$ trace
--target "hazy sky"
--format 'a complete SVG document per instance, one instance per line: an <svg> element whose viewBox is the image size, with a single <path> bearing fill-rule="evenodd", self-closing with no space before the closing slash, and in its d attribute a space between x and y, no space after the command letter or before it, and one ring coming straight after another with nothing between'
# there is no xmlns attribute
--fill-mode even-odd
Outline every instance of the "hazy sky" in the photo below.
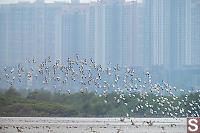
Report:
<svg viewBox="0 0 200 133"><path fill-rule="evenodd" d="M21 1L28 1L33 2L37 0L0 0L0 4L14 3ZM69 2L72 0L44 0L47 2L61 1L64 1ZM83 3L86 3L92 1L98 1L96 0L79 0ZM125 0L128 1L136 1L136 0ZM141 0L137 0L139 2L143 1Z"/></svg>
<svg viewBox="0 0 200 133"><path fill-rule="evenodd" d="M36 0L0 0L0 4L13 3L15 3L21 1L28 1L33 2ZM47 2L62 1L66 1L67 2L72 1L70 0L44 0ZM95 0L80 0L80 1L86 3L84 2L97 1Z"/></svg>

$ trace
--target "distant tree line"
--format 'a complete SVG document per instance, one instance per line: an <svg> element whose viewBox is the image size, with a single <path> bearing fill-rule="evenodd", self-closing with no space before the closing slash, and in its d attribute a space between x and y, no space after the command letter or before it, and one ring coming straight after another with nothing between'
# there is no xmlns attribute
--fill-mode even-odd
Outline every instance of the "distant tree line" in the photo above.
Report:
<svg viewBox="0 0 200 133"><path fill-rule="evenodd" d="M105 97L102 93L101 97L93 92L75 93L71 94L55 93L51 93L45 90L23 91L17 90L14 88L10 88L0 92L0 117L6 117L4 116L15 117L25 116L28 117L120 117L124 116L128 113L130 117L168 117L170 112L174 114L178 117L181 117L185 113L185 116L191 116L194 114L200 113L199 104L200 106L199 98L200 92L185 94L180 96L175 100L170 96L164 96L174 107L178 107L179 109L166 110L171 105L164 103L162 107L158 101L153 102L152 99L161 99L162 96L157 96L153 94L149 94L145 97L143 97L138 93L134 93L134 98L127 94L124 95L124 99L119 102L115 99L120 99L119 94L115 93L108 93ZM145 106L148 102L148 105L154 105L150 108ZM179 112L183 108L185 112ZM152 114L151 110L157 111ZM134 109L140 106L139 110ZM184 104L180 104L181 100ZM187 101L185 99L187 94ZM190 110L188 114L187 110ZM140 101L136 100L139 99ZM164 113L163 115L162 110Z"/></svg>

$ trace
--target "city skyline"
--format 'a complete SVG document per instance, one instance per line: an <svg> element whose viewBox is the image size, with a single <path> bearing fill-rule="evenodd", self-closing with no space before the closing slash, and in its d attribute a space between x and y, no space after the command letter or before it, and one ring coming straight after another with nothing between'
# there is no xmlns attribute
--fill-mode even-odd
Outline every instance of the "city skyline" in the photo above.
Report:
<svg viewBox="0 0 200 133"><path fill-rule="evenodd" d="M0 66L15 65L22 62L27 58L34 58L43 59L50 56L54 59L61 59L62 63L66 61L66 58L74 56L77 52L82 58L93 58L97 64L101 64L104 68L110 62L115 65L117 64L122 67L133 67L145 70L155 70L155 72L162 71L165 79L172 80L177 79L173 71L184 70L196 70L200 64L200 40L199 36L200 32L200 19L199 15L200 7L200 2L197 0L150 0L144 0L141 2L126 2L123 0L102 0L98 2L90 3L80 3L76 0L71 3L55 2L57 3L45 3L41 0L34 3L21 3L0 5ZM194 75L196 85L200 75L196 72Z"/></svg>
<svg viewBox="0 0 200 133"><path fill-rule="evenodd" d="M15 37L19 42L19 38L18 34L25 28L25 24L30 28L34 27L39 30L41 30L45 27L48 33L45 34L45 28L41 33L41 37L52 37L41 42L45 49L48 45L54 47L56 51L40 52L42 54L52 54L56 57L70 56L79 49L82 49L77 52L84 56L89 56L99 60L96 61L104 65L110 61L116 64L131 66L143 66L148 67L154 65L164 65L169 68L172 67L177 67L181 65L200 64L200 58L197 52L192 52L199 48L198 44L199 40L198 38L192 39L193 35L193 31L198 34L198 17L193 17L192 13L196 15L199 10L199 1L181 1L183 0L172 1L154 0L150 1L144 0L143 3L131 2L125 2L125 0L118 0L118 2L114 0L103 0L97 3L90 3L84 4L74 0L72 4L56 3L42 4L43 0L38 0L38 2L32 3L20 3L8 5L2 5L2 17L8 18L0 21L9 27L2 27L2 34L11 32L7 37L7 46L11 40L17 45L21 46L23 41L24 48L30 42L33 47L35 45L34 40L39 36L35 34L35 39L30 36L31 32L38 32L33 30L28 34L21 35L28 37L21 38L21 44L10 37ZM11 31L13 26L21 27L21 29ZM66 52L62 50L71 50L71 54L62 54ZM23 21L23 16L27 17L28 21ZM41 19L44 23L42 24L36 23ZM66 27L71 28L64 31ZM98 57L105 58L104 61ZM15 18L16 14L20 18ZM2 39L1 41L5 41L6 38ZM32 38L32 40L27 40L28 38ZM195 49L191 47L195 45ZM11 16L6 16L6 14Z"/></svg>

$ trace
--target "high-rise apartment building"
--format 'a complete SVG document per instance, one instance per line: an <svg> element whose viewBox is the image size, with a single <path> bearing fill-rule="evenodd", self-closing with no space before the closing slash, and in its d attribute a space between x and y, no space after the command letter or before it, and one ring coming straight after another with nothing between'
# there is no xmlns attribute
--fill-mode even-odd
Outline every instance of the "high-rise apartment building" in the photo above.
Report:
<svg viewBox="0 0 200 133"><path fill-rule="evenodd" d="M88 4L72 3L72 5L68 5L64 7L62 15L62 34L61 32L62 38L62 58L65 58L75 56L73 55L78 54L83 57L88 55L90 53L88 48L88 42L89 34L87 30L85 29L89 29L89 8Z"/></svg>
<svg viewBox="0 0 200 133"><path fill-rule="evenodd" d="M171 48L170 55L171 68L179 68L187 64L192 64L190 63L191 59L190 57L191 55L191 41L190 37L191 31L190 25L191 26L190 2L192 1L184 0L171 0L171 5L170 3L171 9L170 7L171 14L170 21L171 27L170 36L171 34L170 41Z"/></svg>
<svg viewBox="0 0 200 133"><path fill-rule="evenodd" d="M170 1L162 0L152 0L151 7L152 5L151 14L152 12L151 21L150 19L152 26L151 24L152 29L150 35L152 36L152 40L151 44L152 48L152 65L165 66L165 67L169 65L169 58L170 46L169 48L170 40Z"/></svg>
<svg viewBox="0 0 200 133"><path fill-rule="evenodd" d="M138 32L139 26L138 28L139 23L137 22L139 22L137 16L138 18L137 11L137 2L133 1L135 2L124 2L122 10L122 24L121 22L122 28L122 35L121 33L122 39L121 43L122 55L122 65L125 66L140 66L138 57L140 49L139 50L138 36L139 36L137 32Z"/></svg>
<svg viewBox="0 0 200 133"><path fill-rule="evenodd" d="M200 49L200 1L198 0L192 0L191 9L191 64L196 65L200 65L200 51L199 53Z"/></svg>
<svg viewBox="0 0 200 133"><path fill-rule="evenodd" d="M94 5L95 7L95 44L94 42L95 46L94 45L95 49L95 58L94 58L97 64L101 64L101 65L105 66L106 62L105 61L105 33L104 35L105 31L105 5L104 5L99 2Z"/></svg>
<svg viewBox="0 0 200 133"><path fill-rule="evenodd" d="M8 16L8 9L9 11L8 5L6 6L0 6L0 63L1 61L0 65L7 65L9 62L8 49L9 51L8 46L8 20L7 22L8 18L7 20Z"/></svg>
<svg viewBox="0 0 200 133"><path fill-rule="evenodd" d="M122 12L124 4L124 1L122 0L106 0L101 4L104 4L105 12L105 50L105 59L106 63L112 62L113 64L117 64L122 65L122 20Z"/></svg>

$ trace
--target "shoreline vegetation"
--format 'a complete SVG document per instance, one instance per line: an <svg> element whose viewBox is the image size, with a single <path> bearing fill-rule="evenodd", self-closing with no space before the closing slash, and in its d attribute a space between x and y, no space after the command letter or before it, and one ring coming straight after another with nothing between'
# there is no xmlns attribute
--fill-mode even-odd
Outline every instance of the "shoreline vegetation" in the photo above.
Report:
<svg viewBox="0 0 200 133"><path fill-rule="evenodd" d="M141 97L139 93L134 93L135 97L131 97L127 94L125 94L125 101L122 100L118 103L115 99L119 97L119 94L115 93L110 93L105 96L104 95L96 94L93 92L85 92L83 93L79 92L70 94L58 93L52 93L46 90L36 90L30 91L26 90L17 90L14 88L8 88L10 89L0 91L0 117L122 117L127 115L127 113L129 117L171 117L167 114L171 113L176 114L176 117L189 117L196 113L200 114L200 109L198 109L200 104L199 98L200 94L199 92L179 95L177 99L173 100L173 96L160 96L152 94L148 94L145 98ZM160 106L160 102L152 101L152 99L159 99L162 97L167 98L169 102L173 104L173 106L180 108L178 109L171 109L166 111L166 108L170 108L169 104L163 103L163 106ZM150 109L145 106L146 102L154 106ZM134 109L138 106L144 107L138 110ZM196 101L197 104L191 105L192 101ZM152 114L151 109L157 112ZM180 109L186 110L180 113ZM188 113L187 110L192 111ZM140 101L136 100L140 98ZM185 101L181 103L180 101ZM187 97L187 100L184 98ZM161 112L164 111L164 114Z"/></svg>

